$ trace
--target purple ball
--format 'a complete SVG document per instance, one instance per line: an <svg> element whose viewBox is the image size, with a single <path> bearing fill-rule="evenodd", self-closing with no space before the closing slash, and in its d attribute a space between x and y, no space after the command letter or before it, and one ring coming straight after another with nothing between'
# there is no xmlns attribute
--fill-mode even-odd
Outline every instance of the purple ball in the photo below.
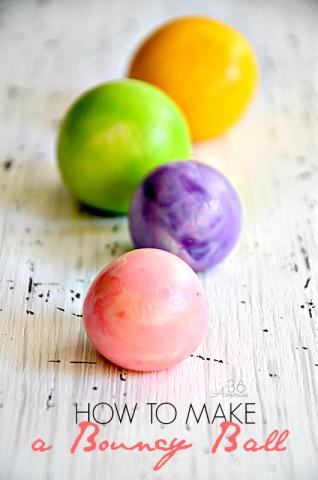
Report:
<svg viewBox="0 0 318 480"><path fill-rule="evenodd" d="M226 257L237 241L241 228L242 215L240 202L237 193L227 179L219 172L210 166L194 161L183 161L165 164L151 173L138 188L131 203L129 215L129 226L133 242L137 248L148 247L166 250L178 256L184 260L196 271L204 270L215 265Z"/></svg>

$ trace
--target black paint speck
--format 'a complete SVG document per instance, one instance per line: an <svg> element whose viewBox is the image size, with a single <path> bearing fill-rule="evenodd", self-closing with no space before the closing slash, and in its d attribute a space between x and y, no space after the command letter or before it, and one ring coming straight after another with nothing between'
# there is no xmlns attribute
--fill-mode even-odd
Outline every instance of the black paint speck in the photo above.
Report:
<svg viewBox="0 0 318 480"><path fill-rule="evenodd" d="M56 407L55 406L52 402L51 404L52 400L52 393L50 392L48 396L46 404L47 404L47 411L50 408Z"/></svg>
<svg viewBox="0 0 318 480"><path fill-rule="evenodd" d="M301 249L300 249L304 259L306 269L309 271L311 270L309 258L309 256L307 251L302 245Z"/></svg>
<svg viewBox="0 0 318 480"><path fill-rule="evenodd" d="M307 278L306 282L304 286L304 289L307 289L309 285L311 278Z"/></svg>
<svg viewBox="0 0 318 480"><path fill-rule="evenodd" d="M28 293L29 295L32 291L32 286L33 282L32 277L29 277L28 288Z"/></svg>
<svg viewBox="0 0 318 480"><path fill-rule="evenodd" d="M71 361L68 363L75 364L89 364L96 365L96 362L92 361Z"/></svg>
<svg viewBox="0 0 318 480"><path fill-rule="evenodd" d="M13 163L13 160L10 158L6 159L3 163L3 168L6 172L8 170L12 167Z"/></svg>
<svg viewBox="0 0 318 480"><path fill-rule="evenodd" d="M268 329L263 329L262 331L266 333L268 332Z"/></svg>
<svg viewBox="0 0 318 480"><path fill-rule="evenodd" d="M211 361L211 357L205 357L201 355L197 355L191 354L190 357L200 358L198 359L206 361ZM223 360L220 360L214 359L212 360L219 363L223 363Z"/></svg>
<svg viewBox="0 0 318 480"><path fill-rule="evenodd" d="M34 311L28 310L26 310L26 313L32 315L34 315Z"/></svg>

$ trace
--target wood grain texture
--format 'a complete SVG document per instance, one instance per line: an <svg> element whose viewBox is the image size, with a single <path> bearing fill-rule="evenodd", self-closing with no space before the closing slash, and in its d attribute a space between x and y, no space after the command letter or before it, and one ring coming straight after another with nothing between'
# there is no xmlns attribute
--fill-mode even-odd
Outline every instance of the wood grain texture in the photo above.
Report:
<svg viewBox="0 0 318 480"><path fill-rule="evenodd" d="M163 0L21 1L0 1L0 233L0 363L0 480L114 479L212 480L316 480L318 472L318 425L317 402L318 361L317 340L318 182L318 2L309 1L188 0ZM207 14L229 22L246 34L257 50L262 72L261 91L244 119L223 138L194 146L194 156L221 169L237 187L244 206L244 231L239 246L224 264L201 276L210 298L211 315L208 335L194 356L168 371L150 374L123 372L102 359L86 340L81 321L82 300L89 282L106 263L131 247L126 219L96 217L80 210L61 185L55 162L54 148L58 123L72 100L83 90L102 81L124 76L130 54L145 34L168 18L189 13ZM261 441L275 428L290 428L287 452L279 454L221 453L212 457L208 451L218 427L205 424L185 426L183 413L189 402L228 405L234 398L213 395L232 380L243 382L246 387L244 401L256 403L256 425L244 427L244 436L252 435ZM69 446L77 431L74 419L74 402L83 406L101 402L139 404L139 416L133 424L113 422L103 429L103 438L126 440L181 437L194 442L194 450L180 453L156 474L151 470L159 454L121 453L68 454ZM164 400L178 405L179 416L172 426L151 425L145 417L144 404ZM40 436L55 444L52 452L38 454L31 452L30 443Z"/></svg>

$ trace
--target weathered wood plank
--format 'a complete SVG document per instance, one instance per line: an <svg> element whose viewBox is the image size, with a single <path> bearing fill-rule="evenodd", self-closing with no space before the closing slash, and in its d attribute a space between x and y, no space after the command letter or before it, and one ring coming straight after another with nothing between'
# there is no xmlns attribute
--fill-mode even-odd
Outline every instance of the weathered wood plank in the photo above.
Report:
<svg viewBox="0 0 318 480"><path fill-rule="evenodd" d="M206 0L176 1L106 0L68 2L50 1L0 3L0 45L1 65L0 88L0 233L0 362L0 480L77 479L208 479L316 479L318 470L318 437L317 396L318 361L317 340L317 241L318 169L317 156L318 4L313 1L218 1ZM222 266L201 276L210 297L211 318L208 336L194 356L169 371L143 375L123 372L103 361L86 340L80 318L83 296L92 277L110 260L131 247L125 219L95 217L80 211L62 187L55 164L54 149L57 125L67 106L82 90L107 79L123 76L130 53L147 31L168 18L193 12L215 16L236 25L253 41L262 67L262 87L255 103L239 124L223 138L195 146L195 156L221 169L238 188L244 207L244 232L237 250ZM184 417L189 402L227 405L236 399L212 396L232 380L243 382L246 387L244 401L256 403L256 423L243 430L261 441L273 428L290 428L287 453L275 454L221 453L212 457L208 452L217 427L205 424L185 426ZM183 437L194 443L194 450L180 453L155 475L151 470L159 454L118 453L68 454L68 450L76 432L73 403L84 405L101 402L139 404L138 416L133 425L113 423L103 429L104 438L126 440ZM178 406L179 416L172 426L149 425L144 403L152 401L169 401ZM34 454L29 446L39 435L54 444L54 452Z"/></svg>

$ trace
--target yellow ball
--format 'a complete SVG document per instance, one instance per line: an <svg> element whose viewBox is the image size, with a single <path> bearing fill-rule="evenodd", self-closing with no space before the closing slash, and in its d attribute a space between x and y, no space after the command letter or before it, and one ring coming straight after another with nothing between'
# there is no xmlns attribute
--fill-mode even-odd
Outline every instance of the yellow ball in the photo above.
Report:
<svg viewBox="0 0 318 480"><path fill-rule="evenodd" d="M257 59L252 47L242 34L227 24L205 17L184 17L172 21L153 33L141 46L135 55L129 69L129 77L146 81L159 87L171 96L179 105L183 111L189 123L193 140L205 139L216 136L222 133L235 122L246 108L257 86L259 77Z"/></svg>

